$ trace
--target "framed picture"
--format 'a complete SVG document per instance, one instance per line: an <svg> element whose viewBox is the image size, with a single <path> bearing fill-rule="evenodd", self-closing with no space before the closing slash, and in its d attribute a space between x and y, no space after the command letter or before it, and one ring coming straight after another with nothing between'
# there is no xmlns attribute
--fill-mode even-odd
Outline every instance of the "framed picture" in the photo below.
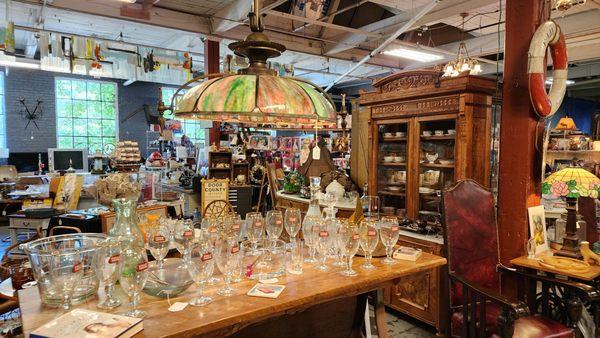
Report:
<svg viewBox="0 0 600 338"><path fill-rule="evenodd" d="M530 237L534 239L535 245L535 253L537 254L549 250L548 240L547 236L545 220L545 213L544 208L541 204L540 206L528 207L529 224L530 232Z"/></svg>

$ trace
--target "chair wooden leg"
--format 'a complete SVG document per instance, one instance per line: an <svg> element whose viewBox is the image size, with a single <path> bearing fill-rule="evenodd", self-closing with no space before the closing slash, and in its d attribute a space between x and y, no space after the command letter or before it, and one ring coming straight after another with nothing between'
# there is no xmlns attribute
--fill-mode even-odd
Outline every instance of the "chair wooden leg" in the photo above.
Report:
<svg viewBox="0 0 600 338"><path fill-rule="evenodd" d="M582 315L583 305L581 301L576 293L568 290L566 297L567 297L566 304L567 310L567 314L569 318L569 326L574 330L576 338L582 337L582 333L577 326L577 324L581 318Z"/></svg>
<svg viewBox="0 0 600 338"><path fill-rule="evenodd" d="M501 314L498 318L498 324L500 329L501 337L505 338L509 338L513 337L514 333L514 323L515 319L513 313L508 310L504 307Z"/></svg>
<svg viewBox="0 0 600 338"><path fill-rule="evenodd" d="M384 293L383 289L378 289L375 293L375 299L374 310L377 328L378 336L380 338L388 338L387 325L387 321L385 308L384 301Z"/></svg>

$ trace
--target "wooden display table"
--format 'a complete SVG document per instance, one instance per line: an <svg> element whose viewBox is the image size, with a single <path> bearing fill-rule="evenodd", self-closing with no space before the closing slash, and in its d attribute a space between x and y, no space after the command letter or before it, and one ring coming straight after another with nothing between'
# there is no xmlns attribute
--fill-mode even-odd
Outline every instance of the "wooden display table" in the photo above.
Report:
<svg viewBox="0 0 600 338"><path fill-rule="evenodd" d="M392 284L396 279L446 264L446 258L424 253L416 262L400 261L392 267L381 264L378 258L372 261L378 268L368 272L359 268L364 258L356 257L354 261L354 268L359 274L353 277L346 277L338 274L343 269L332 267L329 262L330 271L322 272L315 270L311 265L305 264L303 275L286 275L279 278L278 284L286 285L286 290L276 299L250 297L246 294L256 281L247 280L234 284L237 294L231 297L217 296L215 291L222 285L208 286L204 292L214 298L213 302L203 307L189 306L181 312L170 313L167 309L169 305L167 300L142 294L140 308L148 313L144 321L144 330L135 337L181 337L185 336L220 337L233 335L237 337L358 337L364 318L366 294ZM41 306L37 288L19 290L20 308L25 335L47 322L62 315L63 311ZM386 321L381 299L377 300L376 308L379 337L387 337ZM194 296L195 288L193 286L183 294L171 299L171 303L178 301L185 302ZM119 286L115 295L125 303L116 309L116 313L128 312L129 306ZM93 299L75 307L96 310L97 301ZM377 292L378 298L382 296L382 292Z"/></svg>
<svg viewBox="0 0 600 338"><path fill-rule="evenodd" d="M590 270L584 273L576 272L572 272L552 269L548 267L540 265L536 259L530 259L526 256L522 256L511 260L510 263L520 268L528 270L539 271L547 273L565 276L580 281L591 282L597 279L600 275L600 266L592 265L590 268Z"/></svg>

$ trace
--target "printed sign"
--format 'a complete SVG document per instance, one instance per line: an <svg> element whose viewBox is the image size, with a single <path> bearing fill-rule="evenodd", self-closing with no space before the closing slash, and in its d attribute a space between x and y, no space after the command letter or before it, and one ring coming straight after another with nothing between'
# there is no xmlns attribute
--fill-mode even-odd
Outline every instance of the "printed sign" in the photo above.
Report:
<svg viewBox="0 0 600 338"><path fill-rule="evenodd" d="M201 182L201 196L202 210L205 210L206 206L212 202L218 200L228 201L229 197L229 179L203 179Z"/></svg>

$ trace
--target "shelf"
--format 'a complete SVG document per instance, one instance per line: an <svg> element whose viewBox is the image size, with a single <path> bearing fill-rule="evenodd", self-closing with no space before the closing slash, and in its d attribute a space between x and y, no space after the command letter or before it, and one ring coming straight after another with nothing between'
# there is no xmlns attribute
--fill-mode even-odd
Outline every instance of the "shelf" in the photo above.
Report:
<svg viewBox="0 0 600 338"><path fill-rule="evenodd" d="M454 163L452 164L448 164L430 163L420 163L420 166L426 168L437 168L450 169L454 169L455 165Z"/></svg>
<svg viewBox="0 0 600 338"><path fill-rule="evenodd" d="M401 191L396 192L394 191L390 191L382 190L378 192L378 194L383 195L396 196L401 197L405 197L406 195L406 193Z"/></svg>
<svg viewBox="0 0 600 338"><path fill-rule="evenodd" d="M381 166L395 167L402 166L406 166L406 165L405 161L404 163L380 163Z"/></svg>
<svg viewBox="0 0 600 338"><path fill-rule="evenodd" d="M384 138L383 137L379 139L383 142L392 142L407 141L407 137L402 137Z"/></svg>
<svg viewBox="0 0 600 338"><path fill-rule="evenodd" d="M230 168L209 168L209 170L218 171L228 171L232 169Z"/></svg>
<svg viewBox="0 0 600 338"><path fill-rule="evenodd" d="M600 150L547 150L548 153L567 153L571 154L584 153L600 153Z"/></svg>
<svg viewBox="0 0 600 338"><path fill-rule="evenodd" d="M450 140L454 141L455 139L455 135L444 135L442 136L420 136L421 140L428 141L438 141Z"/></svg>

